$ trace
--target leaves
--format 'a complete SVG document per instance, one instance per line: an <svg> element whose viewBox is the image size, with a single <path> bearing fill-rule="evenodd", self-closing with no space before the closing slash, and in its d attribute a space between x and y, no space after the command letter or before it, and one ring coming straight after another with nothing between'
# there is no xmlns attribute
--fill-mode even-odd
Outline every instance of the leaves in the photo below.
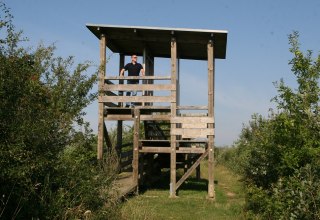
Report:
<svg viewBox="0 0 320 220"><path fill-rule="evenodd" d="M91 135L87 124L83 119L83 109L97 97L91 90L96 81L97 73L89 74L91 63L87 62L75 64L73 56L65 58L55 56L55 46L51 45L47 47L41 44L33 51L19 46L22 32L16 32L12 23L13 16L9 12L4 3L0 2L0 7L3 13L0 14L0 30L1 34L0 45L0 167L0 218L8 219L15 218L25 219L40 218L45 219L62 218L67 215L72 218L78 215L68 209L79 210L90 208L93 212L103 208L115 171L110 164L118 164L114 160L110 163L97 164L95 157L95 137ZM75 125L85 129L85 133L75 131Z"/></svg>
<svg viewBox="0 0 320 220"><path fill-rule="evenodd" d="M277 96L272 99L277 105L277 111L271 111L269 117L265 119L256 114L252 116L252 120L243 129L233 151L233 157L228 160L233 161L230 167L238 167L238 171L242 174L247 192L246 208L248 212L259 216L264 219L319 219L319 202L320 192L319 188L320 176L319 168L320 158L320 118L319 113L320 87L319 83L320 71L320 56L313 58L312 50L304 53L300 50L298 31L289 35L290 51L293 56L289 63L297 82L297 88L292 88L286 85L282 79L274 84L278 92Z"/></svg>

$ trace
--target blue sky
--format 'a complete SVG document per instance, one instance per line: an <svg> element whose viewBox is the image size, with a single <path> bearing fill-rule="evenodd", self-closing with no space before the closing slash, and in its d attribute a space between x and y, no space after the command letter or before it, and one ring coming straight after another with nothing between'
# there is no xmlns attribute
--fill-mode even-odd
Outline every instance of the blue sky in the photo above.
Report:
<svg viewBox="0 0 320 220"><path fill-rule="evenodd" d="M227 55L226 60L216 60L216 92L215 96L216 140L216 145L230 145L236 140L244 123L248 122L252 113L260 113L266 117L270 108L275 106L269 100L277 94L272 82L283 78L288 85L295 85L288 62L291 58L288 48L288 35L294 30L300 31L300 40L303 50L311 48L317 55L320 50L320 0L314 0L241 0L202 0L194 1L164 0L160 1L142 0L131 1L83 0L27 0L4 0L14 16L14 23L17 29L22 29L24 33L30 40L30 45L36 45L41 41L48 45L55 42L57 49L56 54L63 56L74 55L79 63L89 59L98 65L99 59L98 41L84 25L88 23L123 25L146 26L228 30ZM205 62L194 62L182 61L180 72L182 80L182 91L181 104L187 105L200 104L206 104L206 95L207 75ZM97 102L87 108L87 118L96 132L97 126ZM112 54L108 51L110 58L106 71L112 75L117 74L118 58L116 54ZM165 60L159 60L158 67L155 72L170 72Z"/></svg>

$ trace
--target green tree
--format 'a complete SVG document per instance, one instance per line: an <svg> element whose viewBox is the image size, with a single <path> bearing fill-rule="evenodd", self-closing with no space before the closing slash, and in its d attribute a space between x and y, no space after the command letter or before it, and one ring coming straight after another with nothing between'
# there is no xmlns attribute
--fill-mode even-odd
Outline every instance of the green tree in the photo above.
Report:
<svg viewBox="0 0 320 220"><path fill-rule="evenodd" d="M83 120L84 108L96 98L96 93L92 93L91 89L96 81L97 74L87 75L90 66L90 62L75 64L74 57L63 58L54 56L55 45L47 47L41 44L34 50L20 46L21 41L27 40L22 38L22 32L16 32L12 21L13 17L4 3L0 1L0 31L1 35L0 42L0 167L0 218L9 219L27 219L36 218L49 219L71 217L73 212L76 218L86 210L94 211L104 206L108 198L107 192L112 178L111 167L104 163L98 164L95 159L95 137L91 135L87 125ZM86 132L75 132L74 125L86 128ZM109 171L107 176L105 170Z"/></svg>
<svg viewBox="0 0 320 220"><path fill-rule="evenodd" d="M270 117L266 120L255 118L249 127L245 128L242 133L241 147L249 149L249 153L248 160L243 168L245 181L248 187L247 208L255 213L259 213L265 218L272 218L315 219L320 219L320 187L319 183L320 177L319 166L320 144L320 119L319 112L320 88L319 84L320 72L320 54L314 60L312 51L308 51L304 54L300 50L298 41L299 35L295 32L289 35L290 51L293 55L293 59L289 62L292 71L296 78L298 87L293 89L286 85L283 80L275 84L279 94L273 99L277 104L278 112L271 112Z"/></svg>
<svg viewBox="0 0 320 220"><path fill-rule="evenodd" d="M220 157L222 162L231 165L228 167L237 167L236 171L242 174L246 189L246 210L265 219L320 219L320 131L320 118L319 113L320 87L319 83L320 75L320 54L313 59L313 52L309 50L304 54L300 49L298 31L289 35L290 51L293 56L289 63L297 82L297 88L292 88L286 85L282 79L274 84L279 94L272 99L277 105L277 111L271 111L269 117L265 118L257 114L253 115L248 125L243 128L235 148L225 151Z"/></svg>

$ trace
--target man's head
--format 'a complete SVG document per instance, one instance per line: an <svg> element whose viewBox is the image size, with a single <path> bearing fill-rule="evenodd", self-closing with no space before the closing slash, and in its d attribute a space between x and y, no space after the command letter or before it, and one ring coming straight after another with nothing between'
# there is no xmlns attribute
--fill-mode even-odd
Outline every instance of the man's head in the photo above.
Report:
<svg viewBox="0 0 320 220"><path fill-rule="evenodd" d="M132 63L136 63L137 61L137 55L132 55L131 57L131 61Z"/></svg>

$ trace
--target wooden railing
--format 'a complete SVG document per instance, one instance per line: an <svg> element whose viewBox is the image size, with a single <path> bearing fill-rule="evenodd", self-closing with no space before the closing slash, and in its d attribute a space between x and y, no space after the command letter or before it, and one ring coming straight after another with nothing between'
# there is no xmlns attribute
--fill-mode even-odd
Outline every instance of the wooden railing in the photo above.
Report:
<svg viewBox="0 0 320 220"><path fill-rule="evenodd" d="M193 117L189 116L190 117L185 117L181 116L183 117L177 117L171 118L171 123L178 124L177 128L172 129L171 131L171 135L181 135L182 138L206 138L209 136L213 136L214 134L214 129L207 125L214 125L214 119L210 117L201 117L197 116Z"/></svg>
<svg viewBox="0 0 320 220"><path fill-rule="evenodd" d="M176 85L174 84L158 84L119 84L113 83L110 81L115 81L140 80L138 81L147 80L158 81L171 80L171 77L167 76L142 76L144 77L136 76L129 76L125 77L116 76L106 77L104 87L103 85L104 96L99 96L99 102L108 103L107 106L113 106L117 105L116 103L134 102L139 103L165 103L176 102L171 95L171 91L176 89ZM144 91L166 91L170 92L169 95L164 96L154 96L149 92ZM137 96L125 96L125 92L132 91L142 92L142 96L139 92ZM124 93L123 97L115 94L119 92L123 92ZM148 93L150 95L144 95Z"/></svg>

